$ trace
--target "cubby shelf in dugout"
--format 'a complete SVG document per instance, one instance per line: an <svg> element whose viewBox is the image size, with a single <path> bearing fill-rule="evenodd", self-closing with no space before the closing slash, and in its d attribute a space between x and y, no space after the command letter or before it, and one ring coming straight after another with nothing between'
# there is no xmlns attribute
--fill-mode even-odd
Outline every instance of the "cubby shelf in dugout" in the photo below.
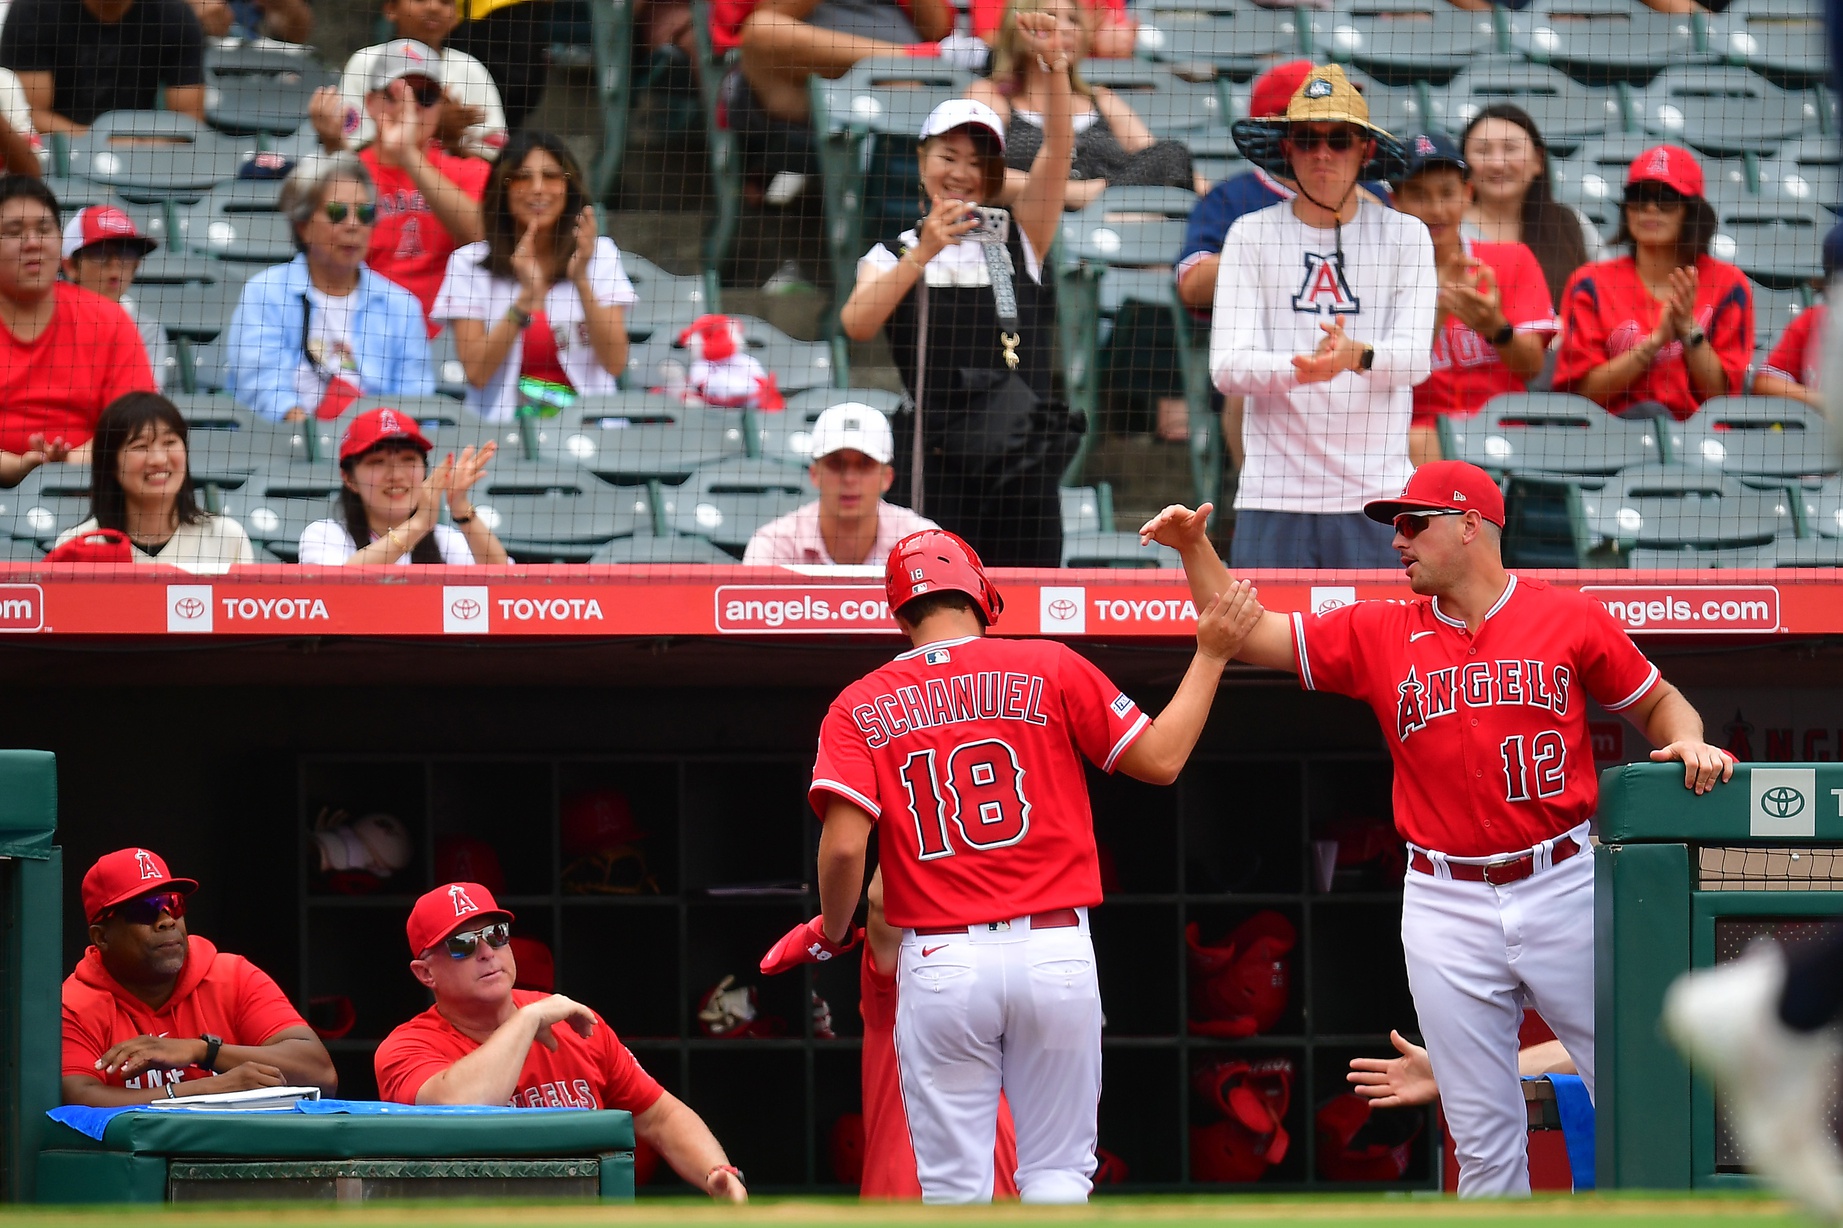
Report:
<svg viewBox="0 0 1843 1228"><path fill-rule="evenodd" d="M543 939L553 949L558 988L598 1010L658 1080L703 1113L758 1192L843 1190L830 1170L829 1135L837 1116L860 1108L856 959L782 978L761 978L755 963L776 937L817 910L816 894L709 895L711 887L811 882L819 828L804 806L810 760L782 755L319 755L298 759L300 980L297 1000L334 992L352 995L360 1022L347 1037L330 1043L346 1094L375 1095L371 1058L382 1035L429 1002L408 972L402 925L415 896L435 881L434 834L464 834L494 844L509 879L502 903L519 914L515 932ZM1097 831L1116 889L1092 918L1106 1011L1100 1144L1126 1161L1131 1176L1120 1192L1345 1189L1316 1176L1315 1107L1341 1090L1349 1056L1390 1054L1387 1030L1415 1026L1399 949L1400 887L1345 874L1325 893L1315 880L1313 839L1326 823L1353 812L1387 817L1389 765L1373 756L1267 756L1255 758L1198 757L1172 790L1090 772ZM1190 1180L1189 1127L1199 1115L1190 1072L1216 1056L1293 1058L1290 1155L1257 1183L1221 1185ZM1297 928L1287 1012L1269 1033L1234 1041L1191 1035L1184 925L1197 920L1210 943L1261 909L1281 911ZM569 894L561 887L560 805L575 789L624 787L640 824L659 894ZM374 896L321 893L307 835L321 806L396 813L415 838L416 860ZM707 1038L697 1025L698 1000L723 974L758 988L761 1013L785 1020L785 1034L770 1038ZM1391 1189L1438 1186L1436 1122L1430 1113L1406 1178ZM807 994L816 989L830 1004L837 1039L814 1038ZM683 1188L663 1166L646 1193Z"/></svg>

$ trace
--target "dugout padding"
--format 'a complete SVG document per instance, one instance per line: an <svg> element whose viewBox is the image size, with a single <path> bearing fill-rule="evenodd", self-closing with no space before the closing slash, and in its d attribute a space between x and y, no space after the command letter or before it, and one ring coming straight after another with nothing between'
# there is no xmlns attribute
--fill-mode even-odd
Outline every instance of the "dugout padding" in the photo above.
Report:
<svg viewBox="0 0 1843 1228"><path fill-rule="evenodd" d="M43 1114L58 1103L59 1006L58 989L64 973L59 961L62 877L60 850L53 842L57 823L57 771L54 757L46 751L0 750L0 1201L30 1201L35 1191L34 1158L48 1124Z"/></svg>

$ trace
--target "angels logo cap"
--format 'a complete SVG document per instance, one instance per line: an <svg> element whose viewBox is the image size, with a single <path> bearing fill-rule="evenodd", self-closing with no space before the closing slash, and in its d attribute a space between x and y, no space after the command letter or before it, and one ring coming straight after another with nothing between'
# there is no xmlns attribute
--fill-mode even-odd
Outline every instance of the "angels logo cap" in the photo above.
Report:
<svg viewBox="0 0 1843 1228"><path fill-rule="evenodd" d="M508 922L515 920L514 914L498 906L491 892L482 884L470 882L453 882L438 887L418 897L405 926L412 958L416 958L462 929L477 929L502 919Z"/></svg>
<svg viewBox="0 0 1843 1228"><path fill-rule="evenodd" d="M381 407L359 415L348 427L341 441L339 452L340 464L383 443L393 440L404 440L414 445L426 455L434 445L423 435L417 422L408 414L392 408Z"/></svg>
<svg viewBox="0 0 1843 1228"><path fill-rule="evenodd" d="M81 886L82 902L86 919L93 923L110 909L126 901L157 892L172 891L188 894L198 888L197 880L173 876L161 856L143 848L125 848L102 856L84 875Z"/></svg>
<svg viewBox="0 0 1843 1228"><path fill-rule="evenodd" d="M416 40L398 39L387 44L374 60L370 82L371 91L384 91L396 80L414 76L423 77L439 85L443 83L440 54L426 45Z"/></svg>
<svg viewBox="0 0 1843 1228"><path fill-rule="evenodd" d="M892 430L885 416L873 407L858 402L845 402L829 407L820 414L812 429L812 459L817 461L838 451L855 450L882 464L890 464L894 451Z"/></svg>
<svg viewBox="0 0 1843 1228"><path fill-rule="evenodd" d="M1704 173L1696 157L1688 150L1678 146L1666 144L1646 149L1631 163L1626 181L1626 186L1647 182L1659 182L1667 185L1686 197L1702 197L1705 193Z"/></svg>
<svg viewBox="0 0 1843 1228"><path fill-rule="evenodd" d="M1502 492L1489 474L1477 466L1462 461L1438 461L1425 464L1416 470L1397 498L1367 502L1362 510L1370 519L1390 525L1401 515L1437 511L1478 511L1481 517L1502 528L1505 522L1505 510Z"/></svg>
<svg viewBox="0 0 1843 1228"><path fill-rule="evenodd" d="M1396 182L1403 182L1431 168L1449 166L1459 171L1462 176L1469 177L1469 167L1458 145L1451 137L1439 132L1418 132L1404 140L1405 170Z"/></svg>
<svg viewBox="0 0 1843 1228"><path fill-rule="evenodd" d="M970 126L985 131L996 141L998 150L1002 152L1005 146L1005 130L1003 122L994 110L984 103L975 100L960 98L941 103L930 112L919 133L919 139L924 140L944 134L957 128Z"/></svg>
<svg viewBox="0 0 1843 1228"><path fill-rule="evenodd" d="M140 234L132 219L121 209L106 204L80 209L65 226L62 242L62 258L69 259L85 248L101 242L117 241L140 246L142 256L155 249L159 243Z"/></svg>

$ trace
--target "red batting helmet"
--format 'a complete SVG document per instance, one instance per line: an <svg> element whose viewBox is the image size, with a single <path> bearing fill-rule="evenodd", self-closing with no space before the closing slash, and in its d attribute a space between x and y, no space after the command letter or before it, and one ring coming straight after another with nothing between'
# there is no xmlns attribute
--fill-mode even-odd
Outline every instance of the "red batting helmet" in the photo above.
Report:
<svg viewBox="0 0 1843 1228"><path fill-rule="evenodd" d="M560 818L560 842L564 858L584 857L646 838L648 833L638 824L626 793L612 787L575 792L562 800Z"/></svg>
<svg viewBox="0 0 1843 1228"><path fill-rule="evenodd" d="M943 529L925 529L902 538L891 551L886 562L886 595L893 614L915 597L935 591L957 591L971 597L988 627L996 622L1004 606L1001 596L991 583L975 550L959 536Z"/></svg>
<svg viewBox="0 0 1843 1228"><path fill-rule="evenodd" d="M552 994L555 990L554 957L548 945L539 940L524 936L513 936L509 941L516 969L514 988Z"/></svg>
<svg viewBox="0 0 1843 1228"><path fill-rule="evenodd" d="M1284 1159L1291 1141L1283 1122L1289 1107L1294 1067L1289 1059L1279 1058L1252 1064L1238 1060L1223 1060L1198 1069L1193 1076L1193 1085L1206 1101L1224 1114L1223 1119L1209 1125L1192 1128L1192 1175L1194 1180L1214 1182L1246 1182L1258 1180L1270 1166Z"/></svg>
<svg viewBox="0 0 1843 1228"><path fill-rule="evenodd" d="M443 882L479 882L495 893L507 892L506 878L496 848L485 841L467 836L438 836L435 845L435 878Z"/></svg>
<svg viewBox="0 0 1843 1228"><path fill-rule="evenodd" d="M1192 921L1184 931L1189 949L1190 997L1193 1017L1188 1025L1192 1034L1238 1039L1266 1031L1277 1023L1287 1007L1290 977L1288 954L1296 941L1294 927L1282 914L1266 909L1247 919L1216 947L1201 944L1198 924Z"/></svg>
<svg viewBox="0 0 1843 1228"><path fill-rule="evenodd" d="M1345 1093L1329 1100L1319 1108L1316 1119L1318 1169L1321 1176L1332 1181L1388 1182L1400 1180L1406 1173L1411 1160L1413 1144L1424 1126L1424 1115L1418 1112L1395 1110L1374 1111L1370 1101L1353 1093Z"/></svg>

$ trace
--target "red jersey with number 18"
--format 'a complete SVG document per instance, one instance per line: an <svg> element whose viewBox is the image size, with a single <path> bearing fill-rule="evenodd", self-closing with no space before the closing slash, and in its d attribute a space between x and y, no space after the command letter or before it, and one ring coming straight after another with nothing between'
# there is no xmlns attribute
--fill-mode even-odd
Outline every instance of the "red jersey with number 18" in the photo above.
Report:
<svg viewBox="0 0 1843 1228"><path fill-rule="evenodd" d="M833 796L860 806L878 822L887 920L904 928L965 925L1100 903L1102 895L1083 758L1110 772L1123 752L1150 726L1150 719L1091 663L1058 642L972 637L930 644L911 650L846 689L832 705L823 723L809 800L822 819Z"/></svg>
<svg viewBox="0 0 1843 1228"><path fill-rule="evenodd" d="M1397 829L1413 844L1455 856L1480 857L1521 851L1575 827L1593 814L1597 799L1597 777L1587 727L1587 695L1611 713L1626 710L1650 692L1661 676L1601 604L1589 597L1514 576L1475 634L1440 610L1438 600L1360 602L1319 615L1292 615L1295 647L1302 686L1363 699L1375 711L1394 762L1393 802Z"/></svg>

